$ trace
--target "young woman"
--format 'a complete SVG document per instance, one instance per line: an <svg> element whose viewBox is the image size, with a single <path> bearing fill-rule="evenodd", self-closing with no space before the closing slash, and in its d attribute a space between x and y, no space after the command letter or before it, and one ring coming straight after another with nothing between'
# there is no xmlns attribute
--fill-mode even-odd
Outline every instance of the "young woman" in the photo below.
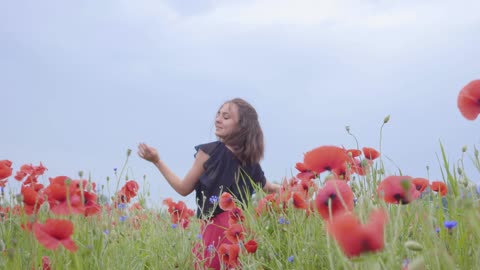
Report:
<svg viewBox="0 0 480 270"><path fill-rule="evenodd" d="M139 156L155 165L175 191L184 197L195 190L197 203L197 217L206 220L202 229L202 236L203 248L195 247L194 250L202 266L197 261L196 268L201 267L220 269L220 262L216 252L212 256L211 251L217 249L223 243L229 243L223 233L228 226L228 214L219 208L216 201L224 191L230 193L241 202L247 202L254 191L254 183L258 184L268 193L277 192L281 186L266 180L264 173L259 163L264 153L264 142L263 133L259 123L256 110L247 102L240 98L236 98L224 103L217 112L215 123L215 131L218 141L199 145L195 147L197 151L192 167L183 179L174 174L161 159L156 149L143 143L139 144L138 149Z"/></svg>

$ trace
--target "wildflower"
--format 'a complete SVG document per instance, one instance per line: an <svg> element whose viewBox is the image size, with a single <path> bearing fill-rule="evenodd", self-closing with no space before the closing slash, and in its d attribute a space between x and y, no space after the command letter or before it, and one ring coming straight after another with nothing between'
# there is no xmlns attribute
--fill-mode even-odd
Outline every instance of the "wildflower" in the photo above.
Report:
<svg viewBox="0 0 480 270"><path fill-rule="evenodd" d="M436 233L439 233L440 232L440 228L436 227L435 230Z"/></svg>
<svg viewBox="0 0 480 270"><path fill-rule="evenodd" d="M424 178L414 178L413 177L412 182L415 186L415 187L419 192L423 192L428 186L429 184L429 180Z"/></svg>
<svg viewBox="0 0 480 270"><path fill-rule="evenodd" d="M119 222L123 222L129 217L125 215L122 216L120 216L119 220L121 221Z"/></svg>
<svg viewBox="0 0 480 270"><path fill-rule="evenodd" d="M359 157L362 153L362 151L358 149L348 149L347 152L351 158Z"/></svg>
<svg viewBox="0 0 480 270"><path fill-rule="evenodd" d="M239 262L238 261L238 257L240 250L239 246L236 244L226 244L224 243L219 247L218 252L220 258L222 262L228 266L229 268L238 266Z"/></svg>
<svg viewBox="0 0 480 270"><path fill-rule="evenodd" d="M450 230L451 229L455 228L457 225L457 221L453 220L449 220L451 221L445 221L444 223L444 227Z"/></svg>
<svg viewBox="0 0 480 270"><path fill-rule="evenodd" d="M245 228L240 224L232 224L234 225L230 225L225 231L225 236L230 242L235 243L233 244L240 242L238 241L243 241L243 240L245 236Z"/></svg>
<svg viewBox="0 0 480 270"><path fill-rule="evenodd" d="M232 210L234 207L235 209L235 203L233 197L230 193L224 192L221 196L220 198L219 205L222 210L227 211Z"/></svg>
<svg viewBox="0 0 480 270"><path fill-rule="evenodd" d="M173 223L182 225L182 228L187 228L189 224L189 218L193 216L195 212L191 209L187 208L186 204L182 201L180 201L177 203L173 202L172 198L168 198L163 201L163 205L164 204L168 205L168 211L170 214L172 224Z"/></svg>
<svg viewBox="0 0 480 270"><path fill-rule="evenodd" d="M384 179L378 186L377 191L379 197L383 198L387 203L402 204L407 204L416 199L420 196L420 192L416 190L415 186L412 182L412 178L409 176L389 176Z"/></svg>
<svg viewBox="0 0 480 270"><path fill-rule="evenodd" d="M288 257L288 261L289 263L293 263L294 261L294 256L293 255Z"/></svg>
<svg viewBox="0 0 480 270"><path fill-rule="evenodd" d="M322 146L305 153L304 158L304 165L310 170L318 174L319 174L325 171L330 171L338 177L347 177L346 172L346 165L349 159L349 157L346 150L342 148L335 146Z"/></svg>
<svg viewBox="0 0 480 270"><path fill-rule="evenodd" d="M332 220L327 223L327 231L337 242L340 246L342 250L347 257L353 257L358 256L365 252L376 252L382 250L384 247L384 228L387 221L387 213L382 209L378 209L371 212L368 223L363 225L360 222L350 211L342 215L334 216Z"/></svg>
<svg viewBox="0 0 480 270"><path fill-rule="evenodd" d="M299 192L294 192L293 195L293 202L294 208L301 209L306 209L308 208L308 204L307 203L303 197Z"/></svg>
<svg viewBox="0 0 480 270"><path fill-rule="evenodd" d="M12 175L12 167L11 169L12 162L8 160L0 160L0 180L4 179Z"/></svg>
<svg viewBox="0 0 480 270"><path fill-rule="evenodd" d="M376 149L369 147L363 147L362 150L366 159L370 160L374 160L378 158L380 155L380 154Z"/></svg>
<svg viewBox="0 0 480 270"><path fill-rule="evenodd" d="M103 233L106 235L109 235L109 230L107 229L105 230L104 231Z"/></svg>
<svg viewBox="0 0 480 270"><path fill-rule="evenodd" d="M174 223L175 224L171 224L171 228L174 229L178 227L178 224Z"/></svg>
<svg viewBox="0 0 480 270"><path fill-rule="evenodd" d="M283 217L280 217L278 221L280 225L281 224L286 224L287 225L291 223Z"/></svg>
<svg viewBox="0 0 480 270"><path fill-rule="evenodd" d="M473 80L464 87L460 92L457 100L457 104L459 109L461 113L466 119L471 120L475 120L480 113L480 80Z"/></svg>
<svg viewBox="0 0 480 270"><path fill-rule="evenodd" d="M411 261L407 258L403 260L402 265L402 270L408 270L408 266L410 262Z"/></svg>
<svg viewBox="0 0 480 270"><path fill-rule="evenodd" d="M328 180L323 187L318 190L315 200L315 203L317 210L322 217L322 218L326 220L330 217L330 214L329 203L331 207L332 216L340 213L346 211L351 211L354 206L354 200L353 202L354 195L349 185L345 181L339 180Z"/></svg>
<svg viewBox="0 0 480 270"><path fill-rule="evenodd" d="M445 183L444 183L440 181L433 181L430 186L433 192L434 191L438 193L443 197L444 196L448 193L448 189Z"/></svg>
<svg viewBox="0 0 480 270"><path fill-rule="evenodd" d="M117 173L117 168L112 169L114 170L114 173Z"/></svg>
<svg viewBox="0 0 480 270"><path fill-rule="evenodd" d="M42 256L42 270L51 270L51 265L50 258L47 256Z"/></svg>
<svg viewBox="0 0 480 270"><path fill-rule="evenodd" d="M240 223L244 221L245 220L245 216L244 216L242 211L240 208L236 207L229 211L229 218L228 222L230 225Z"/></svg>
<svg viewBox="0 0 480 270"><path fill-rule="evenodd" d="M55 250L61 244L67 249L73 252L77 251L77 247L71 238L73 232L74 226L72 222L68 220L52 219L47 219L44 224L42 224L35 222L32 226L33 231L38 241L44 246L48 249Z"/></svg>
<svg viewBox="0 0 480 270"><path fill-rule="evenodd" d="M258 247L258 246L257 242L253 239L249 241L244 244L244 246L248 253L255 253Z"/></svg>
<svg viewBox="0 0 480 270"><path fill-rule="evenodd" d="M127 205L124 203L118 203L117 208L120 209L126 209Z"/></svg>
<svg viewBox="0 0 480 270"><path fill-rule="evenodd" d="M207 248L208 252L213 253L215 250L215 246L213 244L209 244Z"/></svg>
<svg viewBox="0 0 480 270"><path fill-rule="evenodd" d="M202 234L197 234L196 238L198 239L202 239Z"/></svg>
<svg viewBox="0 0 480 270"><path fill-rule="evenodd" d="M210 197L209 200L211 204L214 204L218 202L218 196L213 195L213 196Z"/></svg>

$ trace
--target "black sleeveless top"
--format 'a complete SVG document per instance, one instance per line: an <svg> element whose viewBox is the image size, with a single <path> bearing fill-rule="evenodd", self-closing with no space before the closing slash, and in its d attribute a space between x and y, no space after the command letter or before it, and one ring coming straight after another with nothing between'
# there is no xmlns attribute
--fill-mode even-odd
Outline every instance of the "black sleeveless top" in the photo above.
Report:
<svg viewBox="0 0 480 270"><path fill-rule="evenodd" d="M218 200L223 192L227 192L233 195L239 202L247 203L254 191L254 182L263 188L266 182L263 170L259 164L247 165L243 166L231 150L227 148L225 144L219 141L208 143L195 146L197 153L200 149L211 157L204 163L204 171L195 187L196 193L197 213L197 217L202 218L209 218L223 212L215 201L213 196L216 196Z"/></svg>

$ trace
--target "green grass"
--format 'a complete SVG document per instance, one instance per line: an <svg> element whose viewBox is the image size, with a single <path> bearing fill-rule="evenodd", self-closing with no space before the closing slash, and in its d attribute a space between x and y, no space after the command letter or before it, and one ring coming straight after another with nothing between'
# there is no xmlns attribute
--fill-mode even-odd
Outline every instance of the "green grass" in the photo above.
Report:
<svg viewBox="0 0 480 270"><path fill-rule="evenodd" d="M256 216L254 209L256 201L264 195L259 191L254 202L245 209L245 223L248 233L246 239L255 239L258 243L258 250L253 254L241 253L240 260L245 269L401 269L404 260L417 261L409 263L412 270L414 264L420 262L418 269L476 269L480 263L480 212L479 197L465 172L459 174L457 165L449 163L443 147L441 146L440 168L449 187L449 194L442 198L428 190L417 200L407 205L388 205L374 196L376 184L385 177L384 170L375 163L367 176L350 181L358 201L353 211L364 221L373 208L384 207L390 216L385 231L385 247L381 252L363 255L353 259L345 257L335 241L326 234L324 223L320 216L315 212L308 215L289 204L286 210ZM48 211L46 203L36 216L15 215L9 214L0 222L0 269L41 269L42 256L48 256L54 269L193 269L194 256L192 246L199 241L200 222L194 217L187 229L173 228L168 215L164 210L146 209L130 212L126 210L102 211L101 215L90 217L77 216L56 217ZM21 225L36 219L42 223L48 218L62 218L71 220L75 225L73 238L79 249L73 253L61 247L52 251L43 247L31 232L22 229ZM2 199L2 206L17 204L13 194L6 194ZM408 241L414 241L421 245L421 250L411 250L404 245ZM449 231L443 226L445 220L455 220L459 224ZM474 153L471 159L478 168L478 154ZM120 216L129 216L124 222L120 221ZM137 224L133 221L140 216Z"/></svg>

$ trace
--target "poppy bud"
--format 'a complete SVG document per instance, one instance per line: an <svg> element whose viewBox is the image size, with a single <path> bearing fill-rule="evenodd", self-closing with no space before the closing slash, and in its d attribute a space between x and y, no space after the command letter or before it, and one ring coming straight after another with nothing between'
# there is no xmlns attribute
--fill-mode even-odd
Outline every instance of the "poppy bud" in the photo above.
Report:
<svg viewBox="0 0 480 270"><path fill-rule="evenodd" d="M462 152L465 153L467 151L467 147L465 144L462 148Z"/></svg>
<svg viewBox="0 0 480 270"><path fill-rule="evenodd" d="M127 149L127 156L128 158L131 154L132 150L131 149Z"/></svg>
<svg viewBox="0 0 480 270"><path fill-rule="evenodd" d="M474 148L474 154L477 159L478 159L479 155L479 153L478 149L476 149L475 145Z"/></svg>
<svg viewBox="0 0 480 270"><path fill-rule="evenodd" d="M390 115L388 115L384 118L384 122L383 120L384 124L388 123L389 119L390 119Z"/></svg>
<svg viewBox="0 0 480 270"><path fill-rule="evenodd" d="M421 251L423 248L423 246L419 243L415 241L412 240L408 240L410 241L405 242L404 247L405 245L405 248L415 251Z"/></svg>
<svg viewBox="0 0 480 270"><path fill-rule="evenodd" d="M350 132L350 128L351 127L347 126L345 128L348 133Z"/></svg>
<svg viewBox="0 0 480 270"><path fill-rule="evenodd" d="M79 171L78 174L80 178L82 178L84 173L82 172L84 171Z"/></svg>

